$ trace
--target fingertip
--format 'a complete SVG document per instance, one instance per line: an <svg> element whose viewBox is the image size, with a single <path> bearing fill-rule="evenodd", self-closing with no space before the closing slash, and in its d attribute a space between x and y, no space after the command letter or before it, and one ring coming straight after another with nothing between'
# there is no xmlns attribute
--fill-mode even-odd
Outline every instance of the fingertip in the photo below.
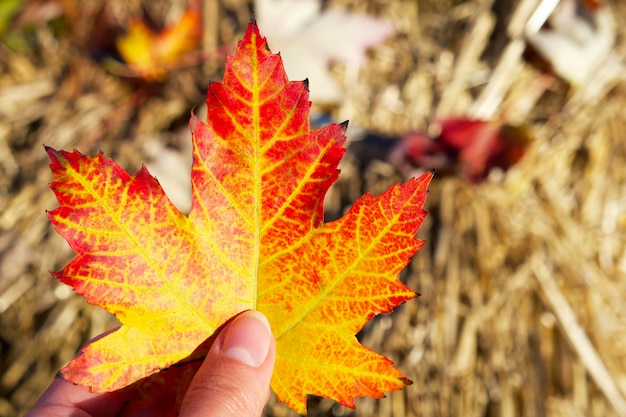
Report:
<svg viewBox="0 0 626 417"><path fill-rule="evenodd" d="M264 315L256 311L247 311L234 318L222 331L209 351L207 357L195 376L186 394L181 410L181 417L193 417L202 415L256 417L260 416L269 396L269 387L275 360L275 341L268 322Z"/></svg>
<svg viewBox="0 0 626 417"><path fill-rule="evenodd" d="M271 342L273 338L269 322L263 314L257 311L248 311L238 315L226 330L222 340L221 349L222 354L226 357L240 362L245 365L253 367L259 367L265 362L269 353Z"/></svg>

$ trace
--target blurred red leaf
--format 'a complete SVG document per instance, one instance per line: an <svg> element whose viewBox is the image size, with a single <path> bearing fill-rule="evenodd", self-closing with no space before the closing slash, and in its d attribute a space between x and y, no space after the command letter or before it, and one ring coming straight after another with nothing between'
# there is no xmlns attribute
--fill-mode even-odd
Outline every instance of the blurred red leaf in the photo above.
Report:
<svg viewBox="0 0 626 417"><path fill-rule="evenodd" d="M401 139L392 151L390 158L391 162L397 165L405 163L426 169L437 169L441 174L452 173L457 173L474 182L478 182L485 178L493 167L497 167L506 170L520 160L524 153L529 142L529 133L523 128L509 125L496 121L491 121L463 118L446 118L439 121L440 132L437 137L431 138L424 134L414 132L407 135Z"/></svg>

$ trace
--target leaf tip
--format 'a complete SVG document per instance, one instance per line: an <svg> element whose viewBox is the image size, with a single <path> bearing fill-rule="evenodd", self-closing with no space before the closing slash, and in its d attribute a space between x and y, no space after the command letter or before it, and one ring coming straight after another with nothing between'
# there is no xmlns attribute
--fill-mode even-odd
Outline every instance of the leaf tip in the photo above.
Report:
<svg viewBox="0 0 626 417"><path fill-rule="evenodd" d="M252 34L256 36L261 37L260 33L256 19L254 12L252 12L251 15L244 39L244 40L249 39L250 39ZM261 38L264 39L266 38Z"/></svg>
<svg viewBox="0 0 626 417"><path fill-rule="evenodd" d="M44 149L50 159L52 160L56 159L57 156L63 152L58 150L57 150L50 146L44 144Z"/></svg>
<svg viewBox="0 0 626 417"><path fill-rule="evenodd" d="M409 386L413 384L413 381L403 376L403 377L400 378L400 380L405 386Z"/></svg>

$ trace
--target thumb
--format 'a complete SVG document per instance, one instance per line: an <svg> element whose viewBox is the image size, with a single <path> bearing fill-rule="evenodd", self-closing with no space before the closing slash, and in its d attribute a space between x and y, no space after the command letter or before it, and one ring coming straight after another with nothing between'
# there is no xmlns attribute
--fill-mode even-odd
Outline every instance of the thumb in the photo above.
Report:
<svg viewBox="0 0 626 417"><path fill-rule="evenodd" d="M248 311L239 315L223 329L210 349L205 360L192 381L183 400L180 417L223 416L260 417L269 396L269 385L274 365L276 352L275 341L268 322L264 315L257 311Z"/></svg>

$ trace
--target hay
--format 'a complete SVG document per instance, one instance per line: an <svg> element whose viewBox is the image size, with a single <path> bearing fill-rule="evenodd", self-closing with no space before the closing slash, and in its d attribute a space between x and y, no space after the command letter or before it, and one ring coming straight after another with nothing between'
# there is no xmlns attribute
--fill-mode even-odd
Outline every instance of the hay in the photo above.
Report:
<svg viewBox="0 0 626 417"><path fill-rule="evenodd" d="M398 308L393 315L375 318L360 335L364 344L388 356L415 384L382 400L359 399L356 412L319 399L311 399L310 415L405 416L626 416L626 215L626 146L622 137L626 129L626 98L623 82L572 92L556 78L542 95L528 94L542 81L541 74L522 59L522 30L537 1L363 1L337 0L329 3L381 15L395 22L400 35L374 50L356 85L347 86L347 98L333 113L339 119L350 118L352 127L391 135L427 129L434 117L459 113L491 118L507 108L511 120L530 127L534 140L523 161L506 173L493 172L486 182L474 186L454 177L435 179L428 202L429 216L418 236L428 241L402 277L423 296ZM17 54L2 46L0 53L0 417L20 415L33 404L55 373L85 341L116 324L107 313L92 307L48 276L47 270L61 268L73 255L68 247L52 230L43 211L56 206L42 144L88 152L102 150L132 171L149 158L154 141L178 150L186 137L180 131L191 107L202 101L202 92L194 86L219 78L219 67L181 70L157 92L147 92L107 73L86 55L84 41L97 12L85 5L74 38L57 38L46 25L36 29L36 48ZM326 201L329 215L339 215L364 189L379 192L402 176L385 160L361 161L355 153L347 155L340 180ZM247 20L245 2L230 1L219 4L224 20L217 35L224 43L235 38ZM611 4L620 31L626 26L626 7L616 1ZM273 400L267 407L267 415L291 415ZM613 51L618 58L624 55L623 31ZM336 67L336 76L342 79L342 67Z"/></svg>

